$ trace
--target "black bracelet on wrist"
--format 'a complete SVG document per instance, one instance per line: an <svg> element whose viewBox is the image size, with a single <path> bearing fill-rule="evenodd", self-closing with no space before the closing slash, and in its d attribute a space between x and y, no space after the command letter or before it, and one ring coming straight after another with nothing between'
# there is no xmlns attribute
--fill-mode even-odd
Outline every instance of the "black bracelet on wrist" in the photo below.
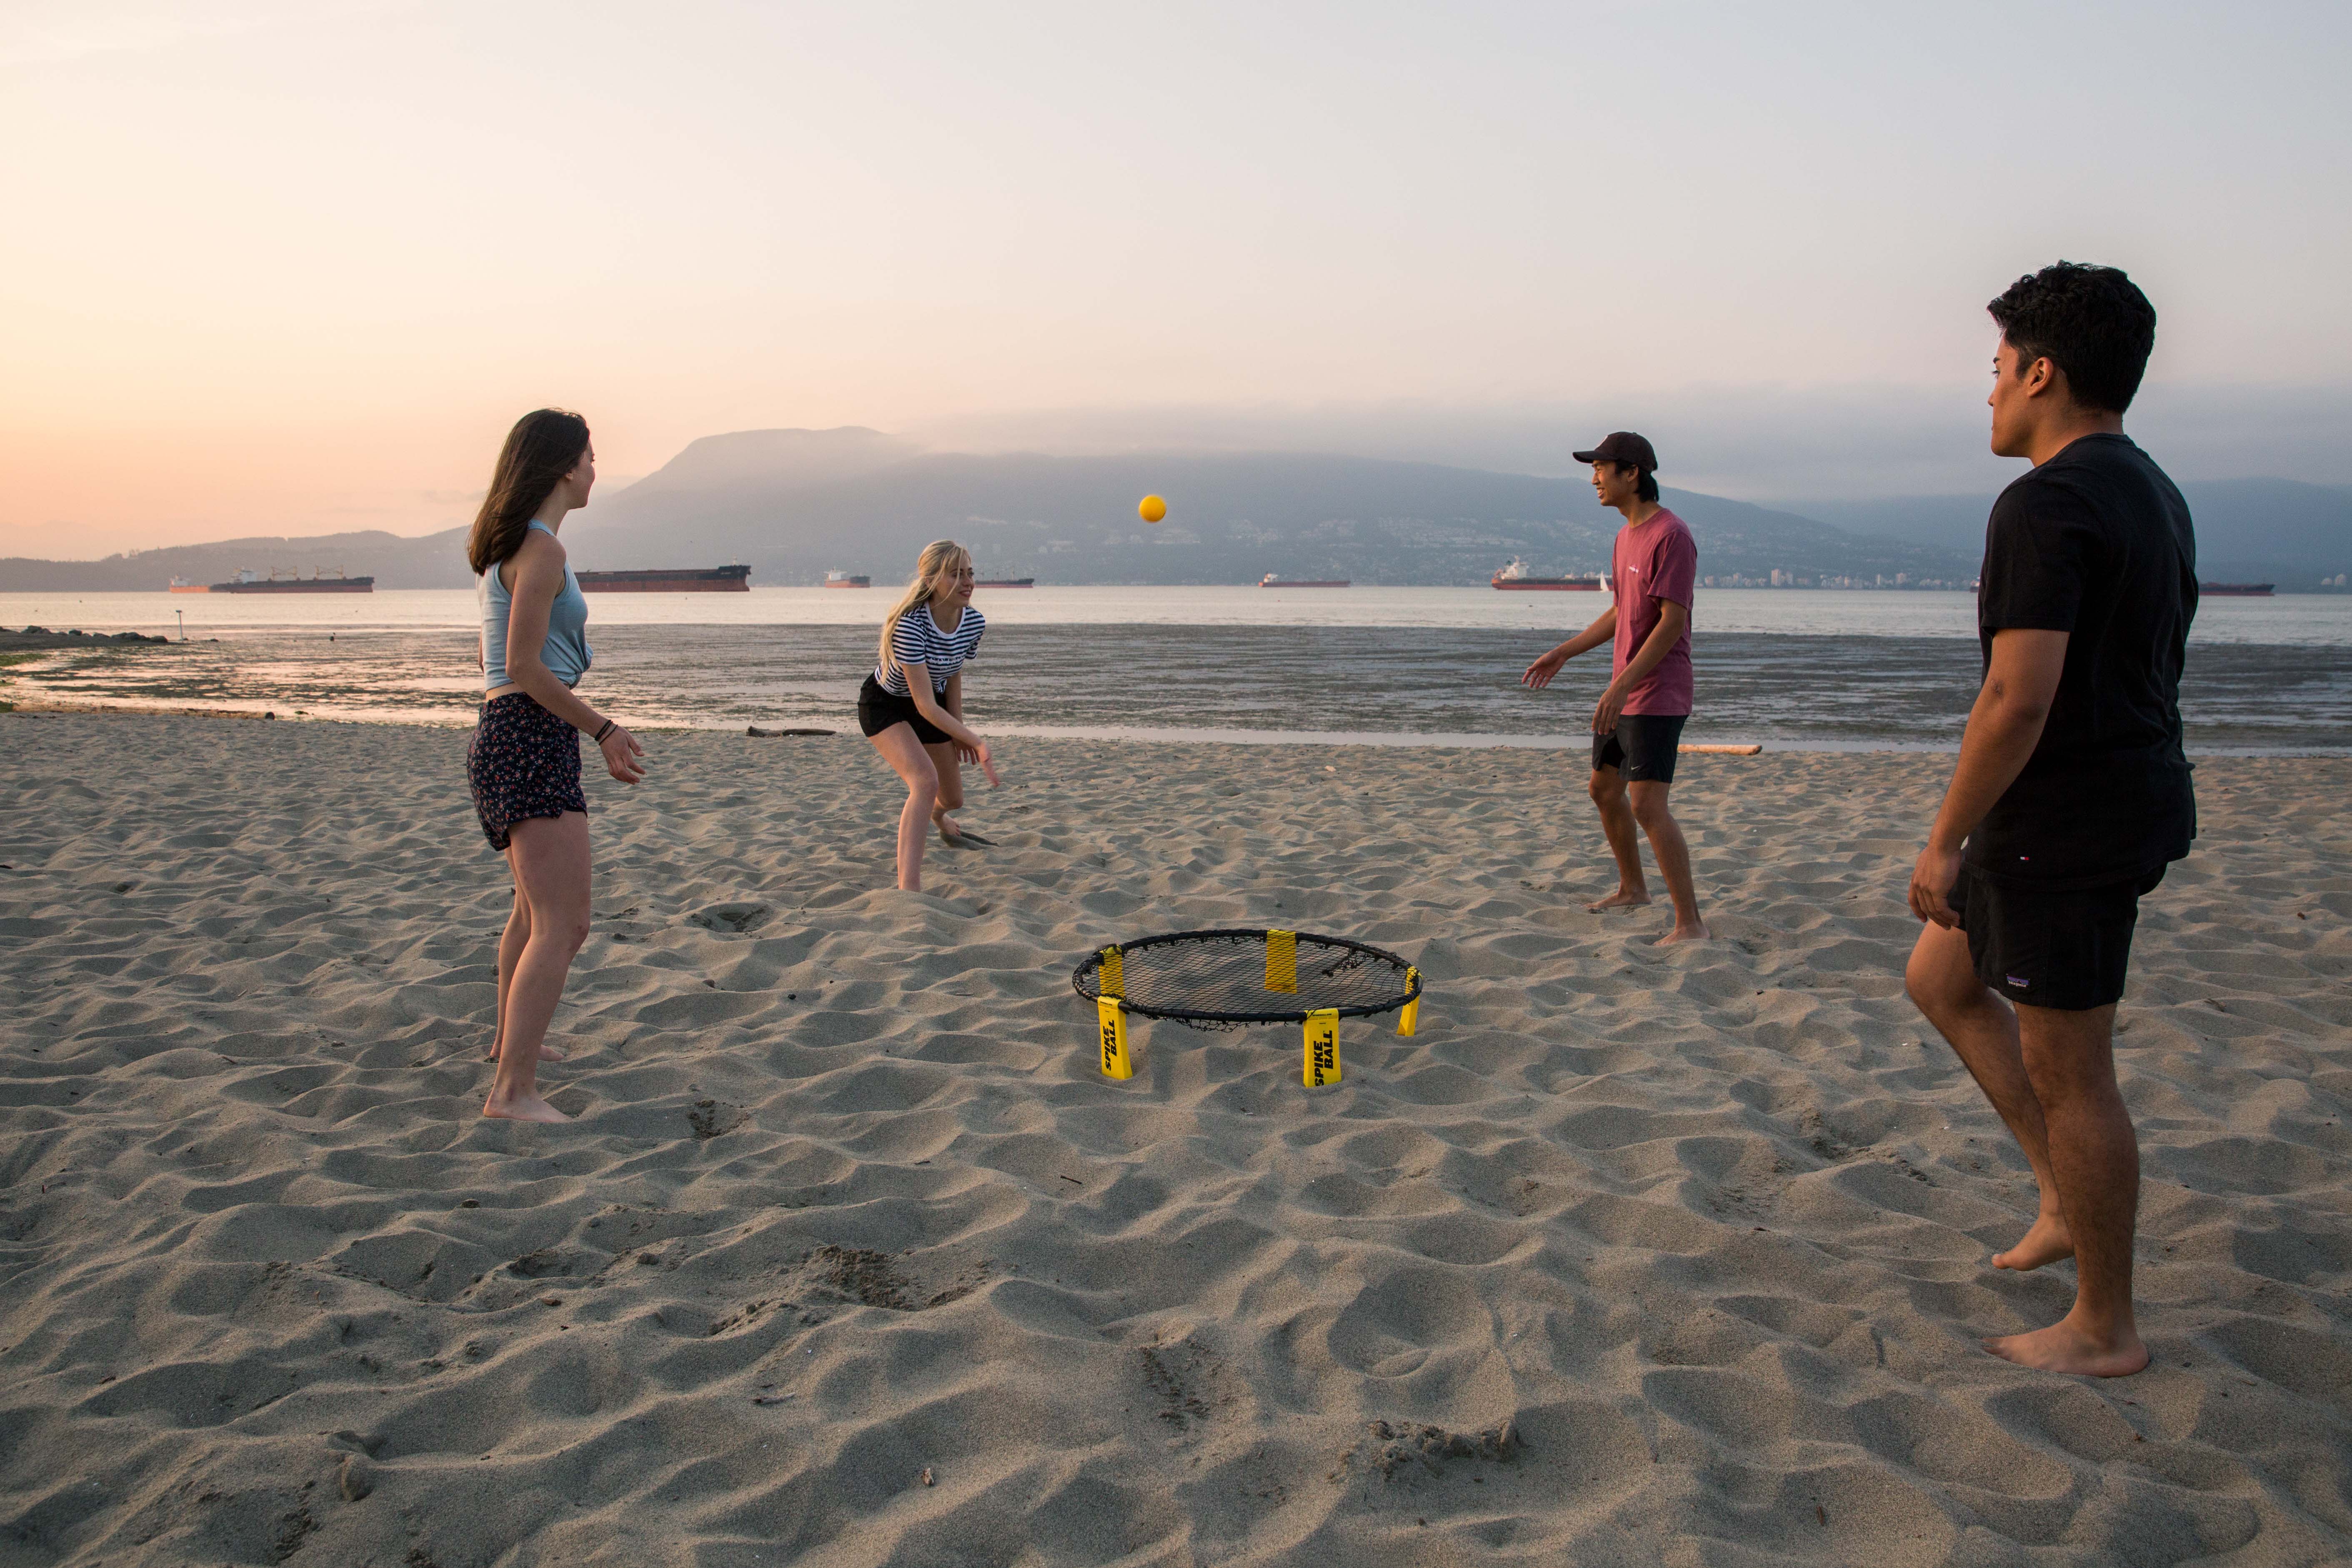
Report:
<svg viewBox="0 0 2352 1568"><path fill-rule="evenodd" d="M616 726L615 721L607 719L592 737L593 742L601 745Z"/></svg>

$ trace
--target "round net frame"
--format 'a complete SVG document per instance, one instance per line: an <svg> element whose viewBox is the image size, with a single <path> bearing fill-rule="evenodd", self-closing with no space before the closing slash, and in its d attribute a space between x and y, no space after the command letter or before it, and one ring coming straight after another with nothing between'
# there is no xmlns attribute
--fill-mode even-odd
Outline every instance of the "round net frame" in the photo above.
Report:
<svg viewBox="0 0 2352 1568"><path fill-rule="evenodd" d="M1213 1029L1262 1024L1305 1023L1312 1012L1331 1011L1342 1017L1370 1016L1402 1007L1421 996L1422 985L1418 969L1396 954L1341 937L1261 929L1189 931L1139 939L1093 952L1073 972L1073 986L1083 998L1099 1001L1106 994L1103 973L1108 954L1118 953L1117 979L1108 993L1135 1015Z"/></svg>

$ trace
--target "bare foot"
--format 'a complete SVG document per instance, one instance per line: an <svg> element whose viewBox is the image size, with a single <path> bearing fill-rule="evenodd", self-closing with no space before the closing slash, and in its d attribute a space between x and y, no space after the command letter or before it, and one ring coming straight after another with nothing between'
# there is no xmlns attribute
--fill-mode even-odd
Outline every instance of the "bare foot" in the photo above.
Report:
<svg viewBox="0 0 2352 1568"><path fill-rule="evenodd" d="M561 1049L542 1042L539 1051L539 1059L543 1061L561 1062L568 1059L568 1054ZM502 1048L499 1043L495 1041L486 1059L494 1062L499 1059Z"/></svg>
<svg viewBox="0 0 2352 1568"><path fill-rule="evenodd" d="M951 847L961 847L965 840L958 825L943 812L934 811L933 819L943 842Z"/></svg>
<svg viewBox="0 0 2352 1568"><path fill-rule="evenodd" d="M2074 1247L2062 1216L2046 1213L2038 1215L2026 1234L2011 1248L1994 1254L1991 1260L1995 1268L2022 1271L2028 1271L2074 1255Z"/></svg>
<svg viewBox="0 0 2352 1568"><path fill-rule="evenodd" d="M1661 946L1679 943L1711 940L1712 932L1703 921L1688 924L1678 923L1668 932L1656 939L1653 944Z"/></svg>
<svg viewBox="0 0 2352 1568"><path fill-rule="evenodd" d="M1983 1347L1991 1353L2019 1364L2041 1370L2091 1376L2126 1376L2141 1371L2150 1363L2150 1353L2135 1331L2128 1329L2111 1342L2091 1335L2074 1326L2071 1316L2065 1321L2036 1331L1986 1340Z"/></svg>
<svg viewBox="0 0 2352 1568"><path fill-rule="evenodd" d="M572 1120L536 1095L518 1097L501 1101L494 1093L486 1102L482 1113L486 1118L505 1119L547 1123L562 1123Z"/></svg>
<svg viewBox="0 0 2352 1568"><path fill-rule="evenodd" d="M1605 898L1586 906L1589 912L1601 912L1612 909L1634 907L1647 905L1651 900L1645 889L1627 889L1621 887L1617 891Z"/></svg>

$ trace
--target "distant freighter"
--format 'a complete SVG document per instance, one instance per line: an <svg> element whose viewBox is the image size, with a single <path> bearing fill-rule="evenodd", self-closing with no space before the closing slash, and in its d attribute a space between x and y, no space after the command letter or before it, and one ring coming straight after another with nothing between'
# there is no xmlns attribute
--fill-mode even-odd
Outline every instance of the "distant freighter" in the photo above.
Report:
<svg viewBox="0 0 2352 1568"><path fill-rule="evenodd" d="M984 580L976 582L975 587L985 588L1030 588L1034 586L1035 580L1030 576L1017 579L995 580Z"/></svg>
<svg viewBox="0 0 2352 1568"><path fill-rule="evenodd" d="M1269 573L1263 577L1257 585L1263 588L1346 588L1350 586L1350 580L1298 580L1282 579L1277 574Z"/></svg>
<svg viewBox="0 0 2352 1568"><path fill-rule="evenodd" d="M281 574L274 569L267 578L249 569L242 570L227 582L210 584L194 584L174 576L168 584L170 593L215 594L373 593L373 576L346 577L338 568L331 576L320 573L306 579L292 572Z"/></svg>
<svg viewBox="0 0 2352 1568"><path fill-rule="evenodd" d="M828 588L869 588L872 583L869 576L836 571L828 571L824 585Z"/></svg>
<svg viewBox="0 0 2352 1568"><path fill-rule="evenodd" d="M1532 575L1519 558L1515 558L1490 580L1492 587L1498 590L1550 591L1599 591L1604 584L1599 574L1543 577Z"/></svg>
<svg viewBox="0 0 2352 1568"><path fill-rule="evenodd" d="M2273 596L2274 584L2239 584L2209 582L2199 584L2200 595L2221 596Z"/></svg>
<svg viewBox="0 0 2352 1568"><path fill-rule="evenodd" d="M636 569L574 572L583 592L681 593L693 592L748 592L749 565L732 564L709 568L689 569Z"/></svg>

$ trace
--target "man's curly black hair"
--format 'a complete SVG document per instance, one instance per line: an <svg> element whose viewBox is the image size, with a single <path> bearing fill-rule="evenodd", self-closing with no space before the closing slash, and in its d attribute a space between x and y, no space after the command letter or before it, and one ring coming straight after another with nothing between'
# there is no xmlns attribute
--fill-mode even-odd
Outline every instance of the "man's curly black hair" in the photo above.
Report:
<svg viewBox="0 0 2352 1568"><path fill-rule="evenodd" d="M2078 404L2119 414L2127 409L2140 384L2154 342L2157 314L2143 292L2118 268L2063 261L2021 278L1987 306L2006 341L2017 353L2020 370L2047 356L2064 373L2069 391Z"/></svg>

